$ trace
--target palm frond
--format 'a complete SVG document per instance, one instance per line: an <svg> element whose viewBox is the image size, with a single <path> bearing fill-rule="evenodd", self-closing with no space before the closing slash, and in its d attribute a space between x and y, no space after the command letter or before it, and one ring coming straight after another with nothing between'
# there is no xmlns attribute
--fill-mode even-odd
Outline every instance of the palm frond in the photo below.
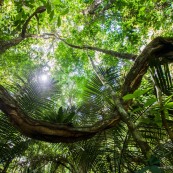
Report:
<svg viewBox="0 0 173 173"><path fill-rule="evenodd" d="M76 168L77 171L78 169L78 172L88 172L92 169L94 168L97 163L97 159L98 155L101 155L101 151L100 148L101 144L101 140L100 136L98 136L95 138L87 141L79 142L76 144L68 145L71 157L71 158L73 161L73 163Z"/></svg>
<svg viewBox="0 0 173 173"><path fill-rule="evenodd" d="M165 142L160 144L155 147L153 151L154 155L161 161L161 165L160 166L161 170L165 171L167 173L171 173L173 170L172 166L169 165L172 165L173 161L173 145L171 141L167 141Z"/></svg>
<svg viewBox="0 0 173 173"><path fill-rule="evenodd" d="M153 77L153 79L155 83L161 90L164 94L169 95L173 92L173 87L172 76L171 71L170 71L168 62L164 62L164 63L157 60L155 60L153 64L149 66L151 66L151 73Z"/></svg>
<svg viewBox="0 0 173 173"><path fill-rule="evenodd" d="M114 111L115 107L114 100L112 97L112 91L116 92L118 93L120 89L120 85L119 81L120 75L116 70L115 68L106 69L100 68L98 68L98 73L93 75L88 83L87 83L83 99L85 100L83 104L80 108L79 111L81 115L80 117L81 117L86 120L86 122L90 123L89 120L92 122L102 119L111 117ZM111 91L109 87L108 89L108 84L112 89ZM101 80L104 79L104 82Z"/></svg>
<svg viewBox="0 0 173 173"><path fill-rule="evenodd" d="M60 88L58 85L57 81L55 81L50 76L47 80L46 83L42 83L39 78L38 73L34 72L29 74L24 78L18 77L18 82L14 85L13 89L15 94L14 95L15 98L22 110L23 111L28 115L36 119L46 120L51 122L62 123L68 123L70 124L75 115L74 107L70 108L65 108L59 107L58 109L58 99L60 96Z"/></svg>
<svg viewBox="0 0 173 173"><path fill-rule="evenodd" d="M19 157L23 154L26 149L27 149L30 142L30 140L21 135L13 126L12 127L8 120L5 116L6 115L1 114L0 117L1 126L0 127L0 164L1 164L5 165L6 163L10 164L13 160L14 158Z"/></svg>

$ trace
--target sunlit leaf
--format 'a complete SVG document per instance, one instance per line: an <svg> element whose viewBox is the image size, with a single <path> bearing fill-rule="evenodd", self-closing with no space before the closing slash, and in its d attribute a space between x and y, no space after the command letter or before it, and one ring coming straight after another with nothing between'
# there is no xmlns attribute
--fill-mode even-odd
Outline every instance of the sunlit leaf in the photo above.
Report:
<svg viewBox="0 0 173 173"><path fill-rule="evenodd" d="M150 106L156 102L157 100L157 98L152 98L150 99L149 99L145 102L144 107L146 107Z"/></svg>
<svg viewBox="0 0 173 173"><path fill-rule="evenodd" d="M169 109L173 108L173 102L169 102L164 106L167 108L171 108Z"/></svg>
<svg viewBox="0 0 173 173"><path fill-rule="evenodd" d="M127 101L128 100L135 98L137 98L149 91L151 89L147 89L143 90L139 89L137 90L135 90L133 94L128 94L124 96L123 95L123 99Z"/></svg>
<svg viewBox="0 0 173 173"><path fill-rule="evenodd" d="M123 97L123 98L125 101L135 98L135 95L133 94L128 94L124 96Z"/></svg>

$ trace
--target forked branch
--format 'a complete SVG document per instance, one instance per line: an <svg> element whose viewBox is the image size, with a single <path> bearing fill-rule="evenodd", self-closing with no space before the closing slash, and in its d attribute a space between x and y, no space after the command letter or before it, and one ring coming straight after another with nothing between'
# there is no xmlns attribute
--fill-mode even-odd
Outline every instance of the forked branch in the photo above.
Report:
<svg viewBox="0 0 173 173"><path fill-rule="evenodd" d="M35 16L37 17L37 14L42 13L46 11L46 7L45 6L41 6L37 8L34 13L31 14L25 22L22 28L21 37L24 38L25 38L27 27L31 19Z"/></svg>

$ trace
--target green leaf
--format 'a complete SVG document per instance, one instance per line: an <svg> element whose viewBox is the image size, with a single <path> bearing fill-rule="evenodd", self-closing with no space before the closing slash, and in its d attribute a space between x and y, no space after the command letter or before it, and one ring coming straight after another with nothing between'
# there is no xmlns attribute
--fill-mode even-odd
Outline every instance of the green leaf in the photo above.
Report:
<svg viewBox="0 0 173 173"><path fill-rule="evenodd" d="M125 101L135 98L134 94L128 94L123 97L124 101Z"/></svg>
<svg viewBox="0 0 173 173"><path fill-rule="evenodd" d="M64 9L61 13L61 15L65 15L69 13L69 9L68 8Z"/></svg>
<svg viewBox="0 0 173 173"><path fill-rule="evenodd" d="M151 158L149 160L149 164L152 165L160 165L160 161L157 157L153 156L151 156Z"/></svg>
<svg viewBox="0 0 173 173"><path fill-rule="evenodd" d="M49 15L51 12L51 5L48 1L46 4L47 12Z"/></svg>
<svg viewBox="0 0 173 173"><path fill-rule="evenodd" d="M58 5L62 4L61 0L51 0L52 3L56 5Z"/></svg>
<svg viewBox="0 0 173 173"><path fill-rule="evenodd" d="M155 166L151 166L149 170L153 173L162 173L162 171L159 167L154 165Z"/></svg>
<svg viewBox="0 0 173 173"><path fill-rule="evenodd" d="M16 15L16 20L21 20L22 14L20 13L18 13L17 17Z"/></svg>
<svg viewBox="0 0 173 173"><path fill-rule="evenodd" d="M173 96L173 95L171 95L165 99L165 105L170 102Z"/></svg>
<svg viewBox="0 0 173 173"><path fill-rule="evenodd" d="M169 119L169 113L167 109L165 107L164 111L165 117L167 119Z"/></svg>
<svg viewBox="0 0 173 173"><path fill-rule="evenodd" d="M135 173L148 173L145 171L150 171L152 173L162 173L162 171L158 166L152 165L154 166L147 166L140 170Z"/></svg>
<svg viewBox="0 0 173 173"><path fill-rule="evenodd" d="M123 97L123 98L125 101L135 98L139 97L149 91L151 88L150 88L143 90L139 89L133 92L135 93L131 94L128 94Z"/></svg>
<svg viewBox="0 0 173 173"><path fill-rule="evenodd" d="M157 115L156 117L155 115L155 123L160 127L162 127L162 120L160 116L161 115Z"/></svg>
<svg viewBox="0 0 173 173"><path fill-rule="evenodd" d="M84 3L89 3L91 1L89 0L83 0Z"/></svg>
<svg viewBox="0 0 173 173"><path fill-rule="evenodd" d="M137 108L132 110L133 113L135 113L143 110L143 108L139 107Z"/></svg>
<svg viewBox="0 0 173 173"><path fill-rule="evenodd" d="M50 20L51 22L54 16L54 10L52 10L49 16L50 18Z"/></svg>
<svg viewBox="0 0 173 173"><path fill-rule="evenodd" d="M63 109L64 108L60 107L58 112L58 116L62 117L63 115Z"/></svg>
<svg viewBox="0 0 173 173"><path fill-rule="evenodd" d="M137 173L145 173L148 169L149 171L149 168L151 167L147 166L136 172Z"/></svg>
<svg viewBox="0 0 173 173"><path fill-rule="evenodd" d="M165 107L168 108L173 108L173 102L170 102L166 104Z"/></svg>
<svg viewBox="0 0 173 173"><path fill-rule="evenodd" d="M142 89L135 90L133 94L135 97L136 98L144 94L150 90L150 87L149 89L141 90Z"/></svg>
<svg viewBox="0 0 173 173"><path fill-rule="evenodd" d="M22 22L20 20L16 20L14 23L14 26L16 26L20 24Z"/></svg>
<svg viewBox="0 0 173 173"><path fill-rule="evenodd" d="M57 24L59 28L61 25L61 20L59 15L58 17Z"/></svg>
<svg viewBox="0 0 173 173"><path fill-rule="evenodd" d="M144 105L144 107L147 107L155 103L157 100L156 98L150 98L152 99L148 99Z"/></svg>
<svg viewBox="0 0 173 173"><path fill-rule="evenodd" d="M145 13L145 11L146 7L142 7L139 11L139 15L144 15Z"/></svg>

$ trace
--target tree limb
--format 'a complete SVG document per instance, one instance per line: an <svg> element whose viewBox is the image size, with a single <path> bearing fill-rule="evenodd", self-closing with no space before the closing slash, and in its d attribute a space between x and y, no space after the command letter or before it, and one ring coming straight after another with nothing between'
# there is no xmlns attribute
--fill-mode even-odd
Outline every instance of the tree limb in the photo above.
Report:
<svg viewBox="0 0 173 173"><path fill-rule="evenodd" d="M46 7L45 6L41 6L37 8L33 14L31 14L25 22L22 28L21 37L24 38L25 38L25 34L26 34L27 27L31 19L35 16L37 16L37 14L42 13L45 11L46 11Z"/></svg>
<svg viewBox="0 0 173 173"><path fill-rule="evenodd" d="M2 40L0 42L0 54L4 53L4 52L10 48L19 44L21 43L19 42L21 42L26 38L40 38L40 36L36 35L32 34L34 35L30 34L26 34L25 37L22 37L20 36L16 38L9 40L6 41Z"/></svg>
<svg viewBox="0 0 173 173"><path fill-rule="evenodd" d="M0 41L0 54L4 53L5 51L12 47L17 45L22 41L25 39L21 37L18 37L11 40L5 41Z"/></svg>
<svg viewBox="0 0 173 173"><path fill-rule="evenodd" d="M171 61L171 56L173 61L173 38L169 38L157 37L147 45L141 54L137 57L133 66L130 70L128 74L126 76L125 81L122 88L122 96L123 96L129 93L133 93L140 85L143 77L147 71L150 64L155 58L159 60L160 56L162 59L166 59L170 61Z"/></svg>
<svg viewBox="0 0 173 173"><path fill-rule="evenodd" d="M116 98L115 99L115 104L119 114L122 116L120 116L122 120L123 121L124 121L128 127L129 131L132 135L133 138L140 148L144 156L147 157L148 152L150 152L150 148L151 149L147 142L145 141L144 140L139 131L137 131L135 125L129 117L128 113L125 110L122 103L121 103L120 99Z"/></svg>
<svg viewBox="0 0 173 173"><path fill-rule="evenodd" d="M0 41L0 54L4 53L7 50L12 47L17 45L26 38L35 38L36 36L37 35L27 34L26 33L27 27L29 23L32 18L33 17L40 13L43 13L46 9L46 7L42 6L41 6L37 8L33 14L31 14L25 22L22 28L21 36L18 37L10 40L5 41L3 40Z"/></svg>
<svg viewBox="0 0 173 173"><path fill-rule="evenodd" d="M91 50L101 52L111 56L114 57L123 59L132 60L134 61L136 59L137 55L125 53L117 52L112 50L102 49L97 47L87 46L88 45L80 46L74 45L69 43L59 36L55 34L51 33L45 33L41 35L33 34L24 34L24 37L20 36L11 40L5 41L0 41L0 54L4 53L7 50L12 47L17 45L21 42L26 38L38 38L49 39L50 37L54 37L59 40L60 40L66 44L67 45L71 47L76 49Z"/></svg>
<svg viewBox="0 0 173 173"><path fill-rule="evenodd" d="M101 52L114 57L124 59L131 60L135 60L137 56L137 55L126 53L117 52L112 50L103 49L96 47L85 45L80 46L71 44L72 43L68 43L65 39L62 38L58 35L51 33L45 33L44 32L43 37L46 36L50 36L55 37L63 42L67 45L71 47L76 49L91 50Z"/></svg>
<svg viewBox="0 0 173 173"><path fill-rule="evenodd" d="M111 119L97 122L97 123L92 126L86 127L71 127L67 125L61 124L51 123L43 121L39 121L32 118L23 113L22 109L19 107L17 103L12 96L8 93L4 87L0 86L0 108L8 117L12 125L16 128L23 134L33 139L50 142L54 143L61 142L69 143L77 141L89 139L98 133L105 130L113 127L117 124L118 124L120 120L118 116L115 116Z"/></svg>

